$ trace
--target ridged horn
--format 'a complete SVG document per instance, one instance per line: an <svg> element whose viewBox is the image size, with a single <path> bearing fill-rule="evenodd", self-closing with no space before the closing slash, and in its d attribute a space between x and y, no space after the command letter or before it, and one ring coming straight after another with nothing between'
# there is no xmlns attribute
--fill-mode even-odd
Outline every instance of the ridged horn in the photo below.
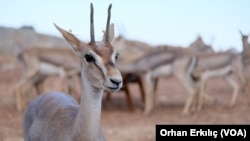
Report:
<svg viewBox="0 0 250 141"><path fill-rule="evenodd" d="M91 42L94 43L95 43L94 27L94 18L93 20L94 10L92 2L90 5L91 12L90 13L90 34Z"/></svg>
<svg viewBox="0 0 250 141"><path fill-rule="evenodd" d="M111 16L111 12L112 4L110 4L108 8L108 14L106 28L106 40L104 41L109 42L110 42L110 40L109 37L110 39L109 30L110 20Z"/></svg>

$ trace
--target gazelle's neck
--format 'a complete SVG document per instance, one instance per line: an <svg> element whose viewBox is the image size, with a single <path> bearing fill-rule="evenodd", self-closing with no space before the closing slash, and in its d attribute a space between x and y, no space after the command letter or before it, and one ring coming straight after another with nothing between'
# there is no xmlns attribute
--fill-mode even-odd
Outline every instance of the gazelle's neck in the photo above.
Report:
<svg viewBox="0 0 250 141"><path fill-rule="evenodd" d="M85 74L84 70L82 70L81 75L82 90L81 97L80 105L77 117L76 118L74 131L72 132L75 132L75 135L81 135L81 137L75 137L82 140L87 140L92 141L97 140L100 135L100 127L101 105L102 101L103 89L98 89L91 85L91 80L89 80L87 74ZM81 132L82 133L77 133L77 132Z"/></svg>
<svg viewBox="0 0 250 141"><path fill-rule="evenodd" d="M243 39L243 46L244 50L248 49L248 40L247 39Z"/></svg>

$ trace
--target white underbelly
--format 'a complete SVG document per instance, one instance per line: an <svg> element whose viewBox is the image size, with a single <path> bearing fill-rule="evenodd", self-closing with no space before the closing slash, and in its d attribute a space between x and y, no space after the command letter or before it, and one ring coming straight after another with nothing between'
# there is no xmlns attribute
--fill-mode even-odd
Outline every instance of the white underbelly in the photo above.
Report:
<svg viewBox="0 0 250 141"><path fill-rule="evenodd" d="M164 76L170 76L172 73L172 69L173 65L169 64L170 65L164 65L157 68L152 71L152 77L155 78L161 77Z"/></svg>
<svg viewBox="0 0 250 141"><path fill-rule="evenodd" d="M39 73L43 75L58 75L63 76L65 73L63 68L61 67L56 66L48 63L44 63L44 62L40 64L39 67Z"/></svg>
<svg viewBox="0 0 250 141"><path fill-rule="evenodd" d="M203 77L208 77L206 78L213 77L218 77L227 75L232 69L232 67L230 66L226 66L226 67L219 69L214 70L210 70L206 71L203 75Z"/></svg>

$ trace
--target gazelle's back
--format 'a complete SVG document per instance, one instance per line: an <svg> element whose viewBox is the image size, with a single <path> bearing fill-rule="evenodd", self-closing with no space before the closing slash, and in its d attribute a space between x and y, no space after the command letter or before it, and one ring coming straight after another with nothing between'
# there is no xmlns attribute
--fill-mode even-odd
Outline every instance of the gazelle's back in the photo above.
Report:
<svg viewBox="0 0 250 141"><path fill-rule="evenodd" d="M23 122L23 132L25 140L26 141L31 141L48 140L46 141L64 140L68 137L70 137L71 136L66 134L68 133L69 134L72 129L73 123L74 120L78 111L78 105L76 101L70 96L66 94L59 92L52 92L44 94L43 94L39 96L30 103L27 108L24 115ZM68 130L70 131L65 131ZM33 136L28 136L31 135Z"/></svg>

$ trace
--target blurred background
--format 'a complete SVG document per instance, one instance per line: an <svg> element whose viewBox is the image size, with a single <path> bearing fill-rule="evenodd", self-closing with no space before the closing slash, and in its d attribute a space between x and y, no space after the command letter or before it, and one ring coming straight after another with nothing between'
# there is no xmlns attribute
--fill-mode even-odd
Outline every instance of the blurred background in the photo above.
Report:
<svg viewBox="0 0 250 141"><path fill-rule="evenodd" d="M16 104L14 92L14 87L21 77L23 73L20 65L16 59L17 54L28 48L38 46L47 48L60 47L66 47L65 42L53 25L53 22L65 29L70 31L85 42L90 40L89 18L90 12L90 3L94 3L94 19L96 40L101 40L106 24L107 12L108 5L112 2L112 13L111 20L115 25L115 37L121 36L129 40L142 42L151 46L164 45L188 47L197 37L201 37L204 43L210 45L217 52L232 50L239 53L243 50L240 29L243 34L250 35L250 0L240 0L236 1L230 0L205 0L201 1L197 0L191 0L187 1L179 0L161 0L155 1L149 0L123 1L113 0L109 1L105 0L73 0L69 1L51 0L36 1L32 0L0 0L0 92L0 141L19 141L23 140L21 126L23 113L16 110ZM102 124L107 140L127 140L140 141L138 140L150 141L155 140L155 124L198 124L202 123L207 124L250 124L249 108L243 94L241 93L234 108L230 109L226 106L230 98L232 89L221 79L216 79L209 81L208 91L211 95L216 97L221 100L216 106L211 105L194 115L189 117L184 117L180 116L181 111L187 96L185 89L173 78L160 80L157 92L158 106L152 115L148 117L142 116L143 103L141 99L140 91L137 84L131 84L130 87L135 110L133 112L129 111L124 92L119 92L113 95L111 100L103 100ZM55 76L47 79L43 91L60 90L59 78ZM27 96L34 97L34 91L32 88ZM80 87L77 82L76 86L79 93ZM78 77L73 79L78 82Z"/></svg>
<svg viewBox="0 0 250 141"><path fill-rule="evenodd" d="M18 1L7 1L1 0L1 10L0 8L1 24L2 28L6 27L18 29L27 26L39 33L59 36L53 25L54 22L66 29L70 29L82 39L88 41L89 39L89 3L92 2L95 4L95 28L97 38L102 38L102 31L105 27L106 13L106 8L109 3L113 4L111 21L115 23L116 35L121 34L130 39L141 40L153 45L162 44L168 44L186 46L190 44L199 34L207 44L212 44L215 51L226 50L230 48L234 48L238 51L242 50L241 42L239 38L238 30L242 30L246 34L250 33L249 25L250 23L250 19L248 18L250 5L248 0L232 1L223 0L219 1L208 1L210 0L200 1L195 0L187 1L176 0L178 1L165 0L153 1L149 0L143 1L118 1L114 0L108 1L92 1L88 0L84 1L79 0L67 1L60 1L56 0L52 1L34 1L30 0Z"/></svg>

